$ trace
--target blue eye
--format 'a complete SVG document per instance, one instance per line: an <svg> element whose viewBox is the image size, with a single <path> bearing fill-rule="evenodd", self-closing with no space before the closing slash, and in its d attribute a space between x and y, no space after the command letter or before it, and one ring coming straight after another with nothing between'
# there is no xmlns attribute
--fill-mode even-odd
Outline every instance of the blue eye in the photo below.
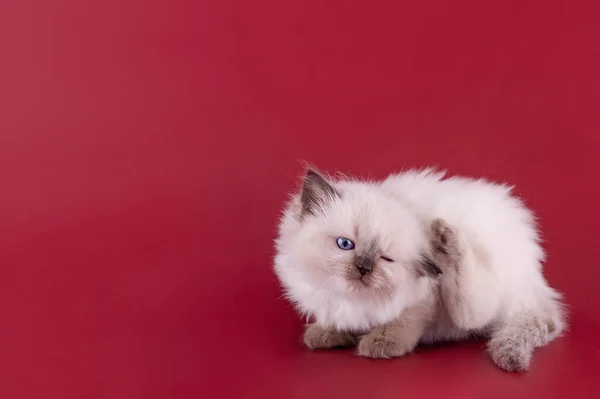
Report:
<svg viewBox="0 0 600 399"><path fill-rule="evenodd" d="M354 242L344 237L339 237L335 240L339 248L343 250L351 250L355 248Z"/></svg>

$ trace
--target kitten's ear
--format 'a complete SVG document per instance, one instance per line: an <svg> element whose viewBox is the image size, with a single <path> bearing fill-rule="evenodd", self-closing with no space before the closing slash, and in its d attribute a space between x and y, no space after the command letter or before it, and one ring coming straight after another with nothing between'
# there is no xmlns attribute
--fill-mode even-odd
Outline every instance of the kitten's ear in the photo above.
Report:
<svg viewBox="0 0 600 399"><path fill-rule="evenodd" d="M304 177L300 199L302 208L300 217L302 218L309 214L316 215L317 211L329 202L340 197L340 194L319 174L310 168Z"/></svg>
<svg viewBox="0 0 600 399"><path fill-rule="evenodd" d="M433 261L427 256L424 255L416 261L416 265L417 271L420 276L438 277L442 272L441 268Z"/></svg>

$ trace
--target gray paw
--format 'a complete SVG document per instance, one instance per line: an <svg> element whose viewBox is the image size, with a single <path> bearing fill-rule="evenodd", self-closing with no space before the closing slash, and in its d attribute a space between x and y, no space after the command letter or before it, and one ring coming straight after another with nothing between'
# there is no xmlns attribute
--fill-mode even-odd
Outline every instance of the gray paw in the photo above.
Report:
<svg viewBox="0 0 600 399"><path fill-rule="evenodd" d="M511 372L522 372L528 370L532 355L532 350L528 348L509 341L498 341L492 340L489 344L489 352L490 356L496 365L502 369Z"/></svg>
<svg viewBox="0 0 600 399"><path fill-rule="evenodd" d="M327 349L348 346L356 345L356 338L353 334L338 331L334 329L324 328L316 324L310 324L306 329L303 338L304 343L308 348L313 350L320 349Z"/></svg>
<svg viewBox="0 0 600 399"><path fill-rule="evenodd" d="M432 221L430 228L430 243L434 256L442 268L452 265L457 267L460 261L461 254L460 249L460 243L459 238L454 230L447 224L445 220L439 218Z"/></svg>
<svg viewBox="0 0 600 399"><path fill-rule="evenodd" d="M387 359L404 355L412 351L415 348L401 341L391 339L379 334L367 334L359 342L357 354L364 357L383 359Z"/></svg>

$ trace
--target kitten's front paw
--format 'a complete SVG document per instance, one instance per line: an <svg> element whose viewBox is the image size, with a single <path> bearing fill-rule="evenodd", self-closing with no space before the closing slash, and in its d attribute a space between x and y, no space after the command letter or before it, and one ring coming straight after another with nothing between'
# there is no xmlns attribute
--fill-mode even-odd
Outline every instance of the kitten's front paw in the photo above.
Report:
<svg viewBox="0 0 600 399"><path fill-rule="evenodd" d="M387 359L402 356L410 352L414 349L414 346L407 345L406 343L398 340L395 340L380 334L367 334L360 340L357 353L360 356L381 359Z"/></svg>
<svg viewBox="0 0 600 399"><path fill-rule="evenodd" d="M356 344L356 337L349 333L341 332L331 328L325 328L315 324L309 324L304 333L303 339L306 346L311 350L322 349L327 349L339 347L351 346Z"/></svg>
<svg viewBox="0 0 600 399"><path fill-rule="evenodd" d="M497 340L492 340L488 345L488 349L490 356L496 365L502 369L511 372L522 372L528 370L532 355L532 350L526 347L520 346L514 342Z"/></svg>
<svg viewBox="0 0 600 399"><path fill-rule="evenodd" d="M430 244L435 256L439 262L442 268L450 266L458 267L461 255L459 238L456 232L449 226L445 220L439 218L432 221L430 228Z"/></svg>

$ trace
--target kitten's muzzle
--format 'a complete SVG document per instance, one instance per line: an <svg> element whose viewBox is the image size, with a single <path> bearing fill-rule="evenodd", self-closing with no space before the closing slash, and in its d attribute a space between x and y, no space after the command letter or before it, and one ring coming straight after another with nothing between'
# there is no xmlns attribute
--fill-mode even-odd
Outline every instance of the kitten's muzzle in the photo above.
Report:
<svg viewBox="0 0 600 399"><path fill-rule="evenodd" d="M366 275L372 272L373 268L373 261L371 258L363 256L358 256L355 260L355 265L361 275L362 276Z"/></svg>

